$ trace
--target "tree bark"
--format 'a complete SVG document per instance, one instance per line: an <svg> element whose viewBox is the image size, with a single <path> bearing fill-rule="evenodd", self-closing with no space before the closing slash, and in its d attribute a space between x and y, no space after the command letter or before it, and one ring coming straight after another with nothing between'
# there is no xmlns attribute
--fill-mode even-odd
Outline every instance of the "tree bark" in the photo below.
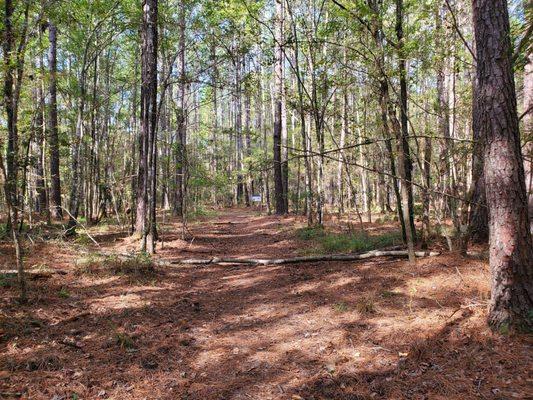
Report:
<svg viewBox="0 0 533 400"><path fill-rule="evenodd" d="M523 160L521 151L511 50L510 30L507 4L506 0L472 0L477 59L476 122L473 127L479 131L478 135L485 139L484 163L485 182L487 203L489 210L490 242L490 264L492 273L489 323L492 328L504 332L510 330L533 330L531 314L533 307L533 248L529 223L527 198L525 186Z"/></svg>
<svg viewBox="0 0 533 400"><path fill-rule="evenodd" d="M276 214L281 215L287 213L286 204L286 194L284 190L284 180L282 160L283 110L282 111L283 101L283 50L282 46L283 38L283 9L284 7L283 0L275 0L275 19L275 66L274 70L275 88L274 126L273 139L273 157L275 202Z"/></svg>
<svg viewBox="0 0 533 400"><path fill-rule="evenodd" d="M50 99L49 102L49 135L48 135L50 159L50 173L51 185L50 189L51 211L52 217L57 220L61 220L63 216L61 197L60 163L59 150L58 125L57 98L57 30L54 24L49 22L49 40L50 44L49 50L48 61L50 73L49 92Z"/></svg>
<svg viewBox="0 0 533 400"><path fill-rule="evenodd" d="M13 24L13 18L15 7L12 0L5 0L3 42L3 53L5 65L4 86L4 105L6 113L8 141L5 168L3 157L0 158L0 163L5 182L4 184L5 198L8 211L7 223L14 245L21 301L26 301L27 293L21 244L19 234L19 197L18 182L19 154L18 115L19 98L24 69L24 46L15 47L16 39ZM26 43L29 4L27 4L24 13L24 26L21 33L21 43Z"/></svg>
<svg viewBox="0 0 533 400"><path fill-rule="evenodd" d="M476 243L486 243L489 238L488 208L486 206L485 182L484 171L484 157L485 139L482 134L482 130L477 125L480 120L477 98L477 81L474 79L472 91L473 95L472 113L473 133L472 175L472 189L471 202L469 217L469 239Z"/></svg>
<svg viewBox="0 0 533 400"><path fill-rule="evenodd" d="M141 251L155 252L155 241L157 237L155 219L156 189L156 161L157 157L156 140L157 112L157 60L158 38L157 32L158 4L157 0L142 0L143 20L141 31L141 43L142 47L141 58L141 107L139 151L139 171L137 193L137 229L142 234L141 241Z"/></svg>
<svg viewBox="0 0 533 400"><path fill-rule="evenodd" d="M403 40L403 0L396 0L396 29L399 63L400 87L401 136L397 129L399 172L402 183L401 188L401 192L403 216L406 232L407 243L409 254L409 261L414 263L414 244L416 241L416 232L414 222L413 189L412 191L412 165L408 140L407 94L406 60Z"/></svg>
<svg viewBox="0 0 533 400"><path fill-rule="evenodd" d="M528 197L529 212L530 218L533 218L533 51L529 55L524 71L523 106L524 113L526 113L523 118L523 136L526 142L524 149L525 160L524 161L526 186ZM531 13L533 13L533 3L530 3L531 9Z"/></svg>
<svg viewBox="0 0 533 400"><path fill-rule="evenodd" d="M179 106L176 114L177 122L177 140L175 152L176 170L176 192L175 201L173 209L174 215L181 217L184 222L185 214L185 209L186 167L186 144L187 130L186 99L186 83L185 44L186 37L185 36L185 3L181 0L180 11L180 31L179 48L180 54L179 58L180 62L180 78L178 92L179 90Z"/></svg>

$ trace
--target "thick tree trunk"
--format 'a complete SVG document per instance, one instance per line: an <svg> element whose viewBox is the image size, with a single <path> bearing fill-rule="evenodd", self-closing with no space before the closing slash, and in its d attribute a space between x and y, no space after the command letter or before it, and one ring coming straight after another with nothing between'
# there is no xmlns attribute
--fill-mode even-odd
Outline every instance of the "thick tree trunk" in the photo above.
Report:
<svg viewBox="0 0 533 400"><path fill-rule="evenodd" d="M524 162L525 172L526 189L528 196L529 212L530 218L533 218L533 51L529 56L524 70L523 107L524 113L526 113L523 118L523 136L527 142L523 149L525 158ZM530 3L532 12L533 12L533 3Z"/></svg>
<svg viewBox="0 0 533 400"><path fill-rule="evenodd" d="M473 0L473 19L475 31L477 66L476 122L473 127L479 130L478 136L485 137L485 162L484 166L487 203L489 210L490 242L490 263L492 274L492 281L489 323L495 330L506 331L511 329L532 331L533 327L531 312L533 308L533 247L529 225L528 208L516 105L516 97L512 63L509 19L506 0Z"/></svg>

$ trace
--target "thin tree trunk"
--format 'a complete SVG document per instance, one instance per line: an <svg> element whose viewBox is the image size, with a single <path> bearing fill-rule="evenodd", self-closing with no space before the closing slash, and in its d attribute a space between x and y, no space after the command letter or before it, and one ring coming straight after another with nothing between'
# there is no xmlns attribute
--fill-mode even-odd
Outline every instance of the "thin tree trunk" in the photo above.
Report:
<svg viewBox="0 0 533 400"><path fill-rule="evenodd" d="M180 4L180 34L179 45L180 57L179 55L180 65L179 100L180 104L177 113L177 149L175 150L176 164L176 197L173 209L174 215L182 217L182 220L185 221L185 194L186 156L187 117L186 114L186 83L185 44L185 26L186 22L185 17L185 2L182 0Z"/></svg>
<svg viewBox="0 0 533 400"><path fill-rule="evenodd" d="M143 207L137 207L137 226L141 233L141 251L155 253L155 241L157 237L155 218L156 194L157 149L156 142L157 112L157 54L158 44L157 29L158 7L157 0L143 0L142 6L143 12L143 20L141 32L141 43L142 47L141 62L141 118L139 164L140 162L137 203Z"/></svg>
<svg viewBox="0 0 533 400"><path fill-rule="evenodd" d="M49 134L50 170L51 185L50 198L52 207L51 211L53 219L61 220L63 216L61 197L60 164L59 149L58 126L57 99L57 30L54 24L49 22L49 41L50 43L48 59L49 68L50 72L49 93L50 98L49 103Z"/></svg>
<svg viewBox="0 0 533 400"><path fill-rule="evenodd" d="M283 61L283 50L282 46L283 38L283 11L284 7L283 0L275 0L276 19L275 24L275 60L274 77L275 85L274 94L275 98L274 115L273 146L273 153L274 183L276 210L276 214L281 215L286 213L286 194L284 190L284 181L282 160L283 130Z"/></svg>

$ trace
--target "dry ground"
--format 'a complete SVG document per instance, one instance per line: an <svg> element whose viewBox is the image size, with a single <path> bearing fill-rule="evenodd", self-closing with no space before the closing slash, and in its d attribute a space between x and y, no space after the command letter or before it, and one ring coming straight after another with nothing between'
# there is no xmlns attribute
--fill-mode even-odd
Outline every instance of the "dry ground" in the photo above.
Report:
<svg viewBox="0 0 533 400"><path fill-rule="evenodd" d="M532 338L492 335L485 325L489 275L486 261L449 254L419 260L415 267L403 260L380 258L359 262L321 263L259 267L237 266L186 266L158 267L149 276L107 275L80 273L76 260L83 256L80 245L37 242L28 249L26 263L68 272L31 281L31 303L22 306L15 303L16 289L5 281L0 290L0 398L47 399L292 399L532 399ZM177 224L170 224L164 229L164 248L157 251L159 259L219 256L274 257L295 255L310 243L297 240L293 227L303 222L293 217L260 216L256 211L226 210L211 218L190 225L193 240L181 241ZM112 229L94 235L105 249L125 251L137 245ZM9 268L8 244L1 247L1 261Z"/></svg>

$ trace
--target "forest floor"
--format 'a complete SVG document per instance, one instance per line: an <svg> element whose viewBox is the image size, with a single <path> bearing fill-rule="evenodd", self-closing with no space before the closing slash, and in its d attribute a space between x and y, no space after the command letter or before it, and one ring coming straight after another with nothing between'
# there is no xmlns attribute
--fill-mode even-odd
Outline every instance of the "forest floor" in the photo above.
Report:
<svg viewBox="0 0 533 400"><path fill-rule="evenodd" d="M492 335L485 324L489 282L488 263L481 258L467 258L451 253L420 259L414 267L405 260L384 257L352 262L309 263L273 266L187 265L157 266L141 273L111 268L119 262L111 257L100 261L85 252L133 251L138 246L115 226L90 228L100 247L83 241L37 240L27 248L26 266L63 273L45 274L30 280L30 303L20 306L16 301L17 287L5 276L0 283L0 398L47 399L186 399L190 400L227 399L527 399L533 395L533 357L531 336ZM191 240L181 241L178 221L168 221L163 231L164 247L158 250L157 259L228 257L286 257L300 255L318 243L300 238L296 229L305 223L298 217L265 216L254 210L232 209L190 224ZM11 270L9 243L0 245L0 262ZM393 228L380 224L365 224L370 234Z"/></svg>

